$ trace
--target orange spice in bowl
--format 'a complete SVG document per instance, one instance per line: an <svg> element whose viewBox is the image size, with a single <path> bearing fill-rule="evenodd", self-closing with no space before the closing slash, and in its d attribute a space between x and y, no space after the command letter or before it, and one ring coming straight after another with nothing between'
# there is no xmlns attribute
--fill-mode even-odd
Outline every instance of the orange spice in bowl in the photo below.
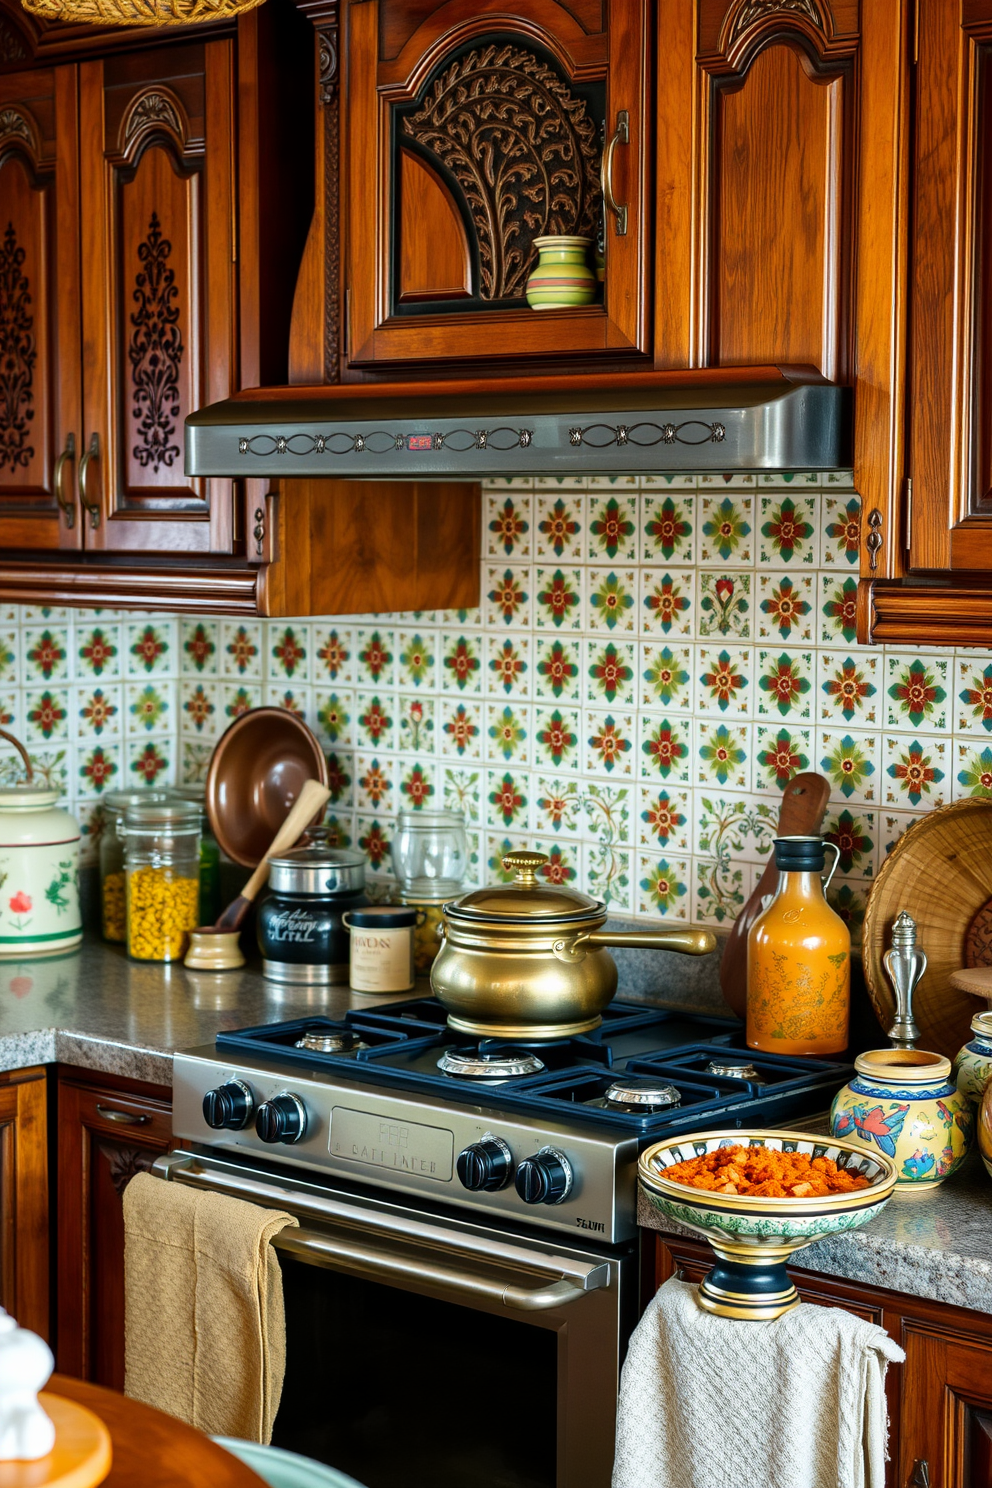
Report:
<svg viewBox="0 0 992 1488"><path fill-rule="evenodd" d="M810 1157L807 1153L796 1151L781 1151L764 1147L737 1145L724 1147L666 1168L663 1173L666 1179L708 1192L775 1198L814 1198L830 1194L849 1193L869 1186L869 1178L841 1167L828 1157Z"/></svg>

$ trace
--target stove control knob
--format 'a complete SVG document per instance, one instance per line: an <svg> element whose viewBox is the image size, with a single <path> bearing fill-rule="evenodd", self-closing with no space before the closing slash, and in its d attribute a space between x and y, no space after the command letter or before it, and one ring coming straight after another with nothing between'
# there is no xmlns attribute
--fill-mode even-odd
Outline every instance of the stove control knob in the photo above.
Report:
<svg viewBox="0 0 992 1488"><path fill-rule="evenodd" d="M517 1168L514 1181L517 1192L526 1204L556 1204L564 1201L571 1191L573 1184L573 1169L568 1159L560 1150L550 1147L544 1147L536 1154L523 1160Z"/></svg>
<svg viewBox="0 0 992 1488"><path fill-rule="evenodd" d="M207 1091L203 1099L202 1107L204 1119L209 1127L216 1130L228 1129L241 1130L249 1124L254 1108L254 1101L250 1088L239 1080L233 1079L219 1087Z"/></svg>
<svg viewBox="0 0 992 1488"><path fill-rule="evenodd" d="M305 1134L307 1125L306 1109L301 1099L293 1093L284 1092L273 1097L259 1106L255 1118L255 1130L261 1140L270 1144L293 1144L301 1140Z"/></svg>
<svg viewBox="0 0 992 1488"><path fill-rule="evenodd" d="M509 1183L512 1171L512 1154L506 1143L501 1138L486 1132L479 1141L470 1145L459 1154L456 1161L457 1174L463 1186L471 1192L496 1191L503 1188Z"/></svg>

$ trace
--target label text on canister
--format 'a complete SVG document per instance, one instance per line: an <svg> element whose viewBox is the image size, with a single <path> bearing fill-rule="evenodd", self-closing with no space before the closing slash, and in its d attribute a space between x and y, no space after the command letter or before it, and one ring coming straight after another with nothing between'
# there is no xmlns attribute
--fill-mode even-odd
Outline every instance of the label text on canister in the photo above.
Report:
<svg viewBox="0 0 992 1488"><path fill-rule="evenodd" d="M318 926L316 920L304 910L294 909L287 911L281 911L271 915L268 920L266 931L269 939L274 942L312 943Z"/></svg>
<svg viewBox="0 0 992 1488"><path fill-rule="evenodd" d="M373 992L399 992L411 989L414 983L413 938L413 927L371 929L350 925L350 983L355 990Z"/></svg>

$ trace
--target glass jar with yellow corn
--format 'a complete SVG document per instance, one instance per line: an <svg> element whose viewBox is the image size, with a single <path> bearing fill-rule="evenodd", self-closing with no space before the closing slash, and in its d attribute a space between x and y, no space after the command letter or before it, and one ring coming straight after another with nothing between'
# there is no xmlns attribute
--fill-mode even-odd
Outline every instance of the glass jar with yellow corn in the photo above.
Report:
<svg viewBox="0 0 992 1488"><path fill-rule="evenodd" d="M169 961L180 959L187 948L189 931L199 925L199 896L200 810L196 804L180 802L173 798L159 803L129 806L121 829L126 847L126 903L128 955L136 960Z"/></svg>
<svg viewBox="0 0 992 1488"><path fill-rule="evenodd" d="M127 809L131 806L159 804L169 799L167 791L111 791L103 800L103 828L100 839L99 850L102 932L104 939L113 942L124 943L127 937L126 914L125 853L124 839L120 831Z"/></svg>

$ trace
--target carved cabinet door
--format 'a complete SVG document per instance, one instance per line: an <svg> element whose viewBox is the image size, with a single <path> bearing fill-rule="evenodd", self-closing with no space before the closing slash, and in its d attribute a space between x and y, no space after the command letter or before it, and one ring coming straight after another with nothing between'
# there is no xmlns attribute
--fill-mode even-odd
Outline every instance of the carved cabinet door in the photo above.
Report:
<svg viewBox="0 0 992 1488"><path fill-rule="evenodd" d="M232 42L221 40L109 56L80 66L80 145L84 410L78 475L87 549L225 554L236 550L235 505L230 480L187 479L183 471L183 422L187 413L226 395L234 388L237 367L234 168L234 83Z"/></svg>
<svg viewBox="0 0 992 1488"><path fill-rule="evenodd" d="M66 67L0 75L0 548L74 549L81 545L82 529L77 507L76 472L81 434L80 378L77 117L76 68Z"/></svg>
<svg viewBox="0 0 992 1488"><path fill-rule="evenodd" d="M352 0L343 15L344 159L347 163L347 244L344 283L346 362L358 369L488 359L642 357L649 351L648 210L646 172L652 124L648 114L649 6L641 0L519 0L509 8L499 0L406 0L386 7L371 0ZM583 308L531 311L524 288L538 257L533 241L546 234L588 237L587 263L599 262L602 280L593 303ZM613 210L605 205L599 176L605 151L605 178ZM334 76L325 89L330 107L337 107ZM337 253L337 233L328 235L327 252Z"/></svg>

